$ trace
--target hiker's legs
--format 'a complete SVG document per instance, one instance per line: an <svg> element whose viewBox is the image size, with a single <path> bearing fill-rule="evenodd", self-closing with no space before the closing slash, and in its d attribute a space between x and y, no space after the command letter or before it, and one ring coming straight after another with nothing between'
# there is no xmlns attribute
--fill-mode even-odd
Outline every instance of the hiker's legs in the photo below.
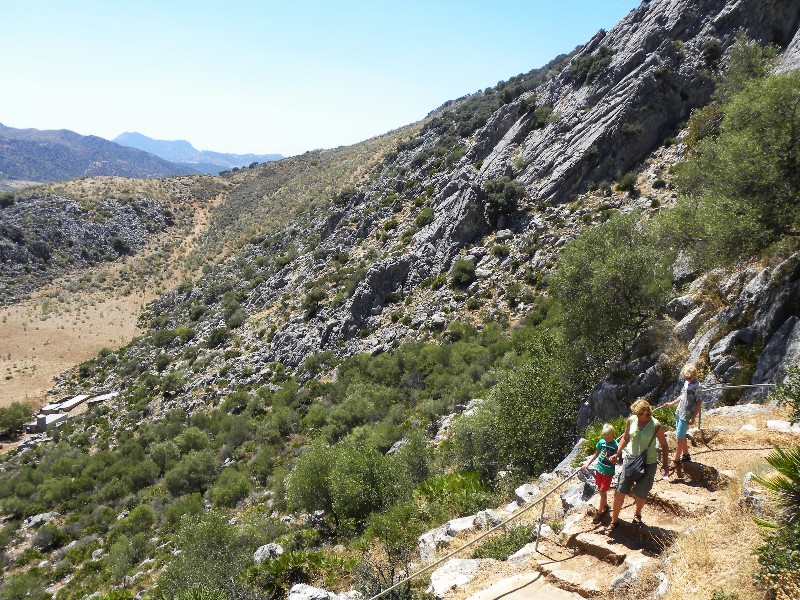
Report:
<svg viewBox="0 0 800 600"><path fill-rule="evenodd" d="M600 493L600 499L599 503L598 512L602 513L606 509L608 505L607 500L607 490L600 490L599 495Z"/></svg>
<svg viewBox="0 0 800 600"><path fill-rule="evenodd" d="M627 494L623 493L617 490L614 495L612 510L612 523L616 523L618 520L620 511L624 502L625 498Z"/></svg>
<svg viewBox="0 0 800 600"><path fill-rule="evenodd" d="M680 461L682 455L688 451L687 434L689 426L688 422L678 417L676 420L675 430L677 443L674 458L676 462Z"/></svg>
<svg viewBox="0 0 800 600"><path fill-rule="evenodd" d="M635 504L635 514L641 516L643 507L646 504L647 498L639 498L638 496L634 496Z"/></svg>

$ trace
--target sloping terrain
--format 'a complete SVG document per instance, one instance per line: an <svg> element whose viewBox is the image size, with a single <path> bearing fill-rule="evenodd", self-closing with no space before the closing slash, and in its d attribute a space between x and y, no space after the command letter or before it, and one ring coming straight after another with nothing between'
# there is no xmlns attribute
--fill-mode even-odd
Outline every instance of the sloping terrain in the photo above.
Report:
<svg viewBox="0 0 800 600"><path fill-rule="evenodd" d="M658 477L643 513L644 527L632 525L633 501L628 497L620 512L620 528L609 535L607 517L597 525L591 522L599 500L595 489L578 482L548 500L538 551L534 542L541 510L538 505L507 526L532 523L534 539L505 560L468 558L486 539L439 567L430 575L431 591L444 600L496 600L530 600L550 598L711 598L713 593L736 593L741 600L763 597L763 591L754 587L751 576L757 562L752 552L761 544L758 525L753 521L754 516L768 516L770 496L752 480L752 473L764 475L769 468L764 459L775 446L786 447L800 443L800 427L793 433L780 431L787 425L781 411L755 404L713 410L703 418L703 429L692 431L692 461L668 479ZM517 502L528 507L572 469L566 464L563 470L542 478L542 492L530 495L520 488ZM477 527L462 530L446 549L447 553L466 543L481 530ZM668 436L670 444L675 444L674 435Z"/></svg>
<svg viewBox="0 0 800 600"><path fill-rule="evenodd" d="M175 164L137 149L124 147L96 136L83 136L68 130L55 130L17 129L0 125L0 179L18 179L42 182L56 181L86 176L96 176L113 175L127 177L156 177L197 173L193 168Z"/></svg>
<svg viewBox="0 0 800 600"><path fill-rule="evenodd" d="M213 178L191 177L141 181L89 177L42 188L46 197L101 208L124 193L169 207L179 218L137 245L134 255L94 265L87 275L66 266L54 284L111 298L123 288L142 306L137 333L128 343L106 348L58 377L48 401L91 396L81 414L63 413L61 426L31 437L2 460L0 507L7 520L0 530L6 574L1 590L62 599L100 595L280 599L299 581L338 590L374 590L395 579L421 531L445 523L457 534L465 514L498 503L526 478L550 470L570 449L579 426L625 414L632 399L671 400L677 393L677 372L686 361L698 362L705 387L781 381L800 354L800 254L794 230L763 229L759 217L781 208L791 229L800 223L795 155L766 185L746 186L715 165L699 174L700 156L725 158L737 176L768 149L751 142L786 141L768 126L754 133L746 126L772 114L795 124L784 100L800 93L798 76L768 77L770 40L785 46L797 30L800 7L795 2L646 1L617 26L567 57L437 109L424 121L348 148L315 152ZM623 527L619 548L594 549L585 514L552 522L547 560L536 566L554 593L575 594L591 571L596 582L585 594L607 593L602 583L620 574L619 566L596 561L600 553L627 564L653 557L683 526L668 510L723 500L716 486L673 484L660 483L648 519L662 545L629 544ZM705 263L687 234L726 234L734 247L748 243L738 220L762 236L752 252ZM687 171L700 182L715 175L735 189L713 218L689 220L685 214L708 200L686 183ZM7 309L21 347L53 287L29 305ZM727 99L713 89L735 88L723 70L744 56L754 65ZM734 146L752 153L731 157L719 151L734 115L739 115ZM732 404L750 398L746 392L709 390L708 403ZM84 305L70 321L107 319ZM587 544L570 565L572 533ZM768 203L744 205L753 186ZM11 382L31 373L5 364ZM369 570L383 549L390 568ZM629 296L644 289L646 300L630 309ZM743 543L758 544L754 529L741 530ZM446 442L435 446L444 423L453 424ZM681 123L689 109L710 102L687 123ZM775 443L794 444L796 435L775 436ZM655 581L642 569L642 590ZM501 574L521 573L514 565L503 565Z"/></svg>

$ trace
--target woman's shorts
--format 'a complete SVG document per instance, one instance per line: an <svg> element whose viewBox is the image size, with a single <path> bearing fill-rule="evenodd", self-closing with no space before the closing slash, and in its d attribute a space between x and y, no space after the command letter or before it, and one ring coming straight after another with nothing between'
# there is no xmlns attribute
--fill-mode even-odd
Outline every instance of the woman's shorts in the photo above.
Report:
<svg viewBox="0 0 800 600"><path fill-rule="evenodd" d="M653 486L658 464L657 462L646 465L644 477L637 482L634 483L625 477L625 469L628 459L626 459L615 491L630 495L632 487L636 497L640 499L645 499Z"/></svg>
<svg viewBox="0 0 800 600"><path fill-rule="evenodd" d="M603 491L607 491L611 489L612 476L603 474L598 471L595 471L594 476L594 481L597 486L598 490Z"/></svg>
<svg viewBox="0 0 800 600"><path fill-rule="evenodd" d="M679 417L676 417L676 425L675 430L677 439L686 439L688 430L690 424Z"/></svg>

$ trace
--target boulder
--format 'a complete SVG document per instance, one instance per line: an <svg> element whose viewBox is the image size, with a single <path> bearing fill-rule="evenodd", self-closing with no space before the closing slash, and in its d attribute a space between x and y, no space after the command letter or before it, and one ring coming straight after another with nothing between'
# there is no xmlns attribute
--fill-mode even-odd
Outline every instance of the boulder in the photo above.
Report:
<svg viewBox="0 0 800 600"><path fill-rule="evenodd" d="M54 511L52 512L42 513L27 518L23 521L22 526L24 528L35 528L50 522L54 519L61 515Z"/></svg>
<svg viewBox="0 0 800 600"><path fill-rule="evenodd" d="M446 526L436 528L425 533L418 537L418 550L422 561L427 562L433 559L438 552L443 549L449 546L455 538L447 534Z"/></svg>
<svg viewBox="0 0 800 600"><path fill-rule="evenodd" d="M274 559L282 555L284 551L283 547L278 544L272 543L260 546L255 552L253 559L256 564L261 564L268 560Z"/></svg>
<svg viewBox="0 0 800 600"><path fill-rule="evenodd" d="M475 516L469 516L450 520L445 526L445 531L448 536L455 537L460 534L474 529L475 525Z"/></svg>
<svg viewBox="0 0 800 600"><path fill-rule="evenodd" d="M505 514L501 514L496 511L491 509L487 509L479 512L475 515L474 526L480 529L490 529L500 524L510 515L504 511Z"/></svg>
<svg viewBox="0 0 800 600"><path fill-rule="evenodd" d="M463 588L471 582L475 575L479 573L483 565L487 563L490 559L469 559L453 558L448 561L442 566L432 572L430 579L430 585L427 591L438 598L443 598L450 592L459 588Z"/></svg>
<svg viewBox="0 0 800 600"><path fill-rule="evenodd" d="M514 496L518 505L523 505L536 499L539 497L540 490L536 485L530 484L524 484L514 489Z"/></svg>
<svg viewBox="0 0 800 600"><path fill-rule="evenodd" d="M561 493L562 508L567 512L579 506L588 504L595 493L595 486L587 482L578 482L567 486L565 491Z"/></svg>

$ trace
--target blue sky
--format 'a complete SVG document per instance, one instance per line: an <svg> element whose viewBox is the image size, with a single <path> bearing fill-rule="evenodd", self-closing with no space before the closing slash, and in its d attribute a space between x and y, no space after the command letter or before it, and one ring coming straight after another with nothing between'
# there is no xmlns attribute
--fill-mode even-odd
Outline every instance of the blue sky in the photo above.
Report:
<svg viewBox="0 0 800 600"><path fill-rule="evenodd" d="M3 58L0 123L16 128L66 129L111 139L125 131L136 131L157 139L188 139L196 148L225 152L298 154L307 150L348 145L420 119L446 101L471 93L539 66L585 42L600 28L609 28L640 2L636 0L565 0L557 3L534 0L336 0L123 1L0 0L3 27L0 36L0 54Z"/></svg>

